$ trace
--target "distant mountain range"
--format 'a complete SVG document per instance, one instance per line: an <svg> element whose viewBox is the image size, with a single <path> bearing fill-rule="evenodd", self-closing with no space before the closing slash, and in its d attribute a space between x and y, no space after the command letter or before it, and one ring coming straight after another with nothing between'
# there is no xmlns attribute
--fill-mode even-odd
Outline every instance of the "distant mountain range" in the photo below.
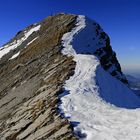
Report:
<svg viewBox="0 0 140 140"><path fill-rule="evenodd" d="M140 78L137 78L131 75L126 75L127 79L129 83L132 88L136 88L140 89Z"/></svg>
<svg viewBox="0 0 140 140"><path fill-rule="evenodd" d="M126 76L131 88L139 95L140 95L140 78L138 77L137 77L130 75L126 75Z"/></svg>

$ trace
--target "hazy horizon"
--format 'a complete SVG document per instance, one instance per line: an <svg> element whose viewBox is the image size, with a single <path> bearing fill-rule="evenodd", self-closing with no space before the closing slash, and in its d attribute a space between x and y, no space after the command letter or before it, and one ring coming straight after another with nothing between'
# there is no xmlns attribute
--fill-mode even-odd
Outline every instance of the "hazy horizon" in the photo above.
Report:
<svg viewBox="0 0 140 140"><path fill-rule="evenodd" d="M138 68L133 67L135 68L131 67L123 66L121 66L123 73L129 75L133 76L137 78L140 78L140 69Z"/></svg>

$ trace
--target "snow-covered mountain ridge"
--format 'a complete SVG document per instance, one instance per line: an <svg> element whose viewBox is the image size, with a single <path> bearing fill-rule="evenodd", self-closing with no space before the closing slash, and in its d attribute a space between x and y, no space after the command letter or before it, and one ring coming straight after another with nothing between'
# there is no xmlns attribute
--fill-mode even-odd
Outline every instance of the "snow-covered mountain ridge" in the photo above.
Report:
<svg viewBox="0 0 140 140"><path fill-rule="evenodd" d="M125 83L127 83L127 79L126 79L124 74L122 73L120 65L116 57L116 55L114 51L112 49L110 44L110 40L108 36L103 30L98 23L86 17L84 17L86 18L79 22L81 22L82 25L77 27L75 31L73 32L72 33L73 34L75 33L77 37L73 37L73 47L76 52L82 54L92 54L97 56L98 57L103 68L107 71L113 76ZM69 37L70 32L69 34L66 34L69 38L70 36ZM79 42L78 40L77 42L77 39L81 41ZM80 31L80 34L77 33ZM80 23L76 23L79 24L81 24ZM79 44L80 43L80 46Z"/></svg>
<svg viewBox="0 0 140 140"><path fill-rule="evenodd" d="M109 37L96 22L84 16L80 16L67 14L57 14L59 15L51 16L36 24L31 25L22 31L18 32L16 36L0 49L0 55L0 136L1 140L24 140L22 139L31 140L56 140L54 139L63 140L67 139L72 140L82 139L89 140L106 140L134 140L140 138L140 128L139 124L140 120L140 110L135 108L140 108L140 100L129 88L124 74L123 74L115 53L111 47Z"/></svg>
<svg viewBox="0 0 140 140"><path fill-rule="evenodd" d="M89 33L88 26L94 22L88 24L89 20L84 16L78 16L76 26L71 32L64 34L62 40L64 48L62 51L63 54L69 56L73 56L76 63L75 73L70 79L65 82L64 87L64 91L60 96L62 103L60 106L61 113L73 123L75 133L79 136L79 139L92 140L106 140L104 139L111 140L135 140L140 138L140 124L139 126L140 118L139 120L140 114L140 109L130 110L131 109L140 108L140 98L135 95L128 87L112 76L102 68L99 58L94 55L88 54L87 53L89 50L91 53L93 43L90 39L89 41L86 32ZM94 37L94 32L91 32L90 36ZM89 46L88 47L84 45L88 42ZM95 46L94 51L100 46ZM86 37L87 41L82 39ZM82 31L85 34L81 34Z"/></svg>
<svg viewBox="0 0 140 140"><path fill-rule="evenodd" d="M97 54L93 53L102 48L106 45L106 38L100 41L100 37L96 36L96 32L92 31L92 29L95 30L96 28L94 27L95 23L94 21L90 20L84 16L78 16L76 26L72 31L67 33L63 35L62 39L62 43L64 47L62 50L62 54L69 56L73 56L77 61L78 56L79 55L83 54L87 56L88 59L91 56L97 57L96 60L97 58L99 62L98 66L96 66L97 64L95 63L95 66L97 67L103 67L100 62L101 56L95 55ZM120 82L117 79L115 82L114 78L111 77L106 75L104 71L100 70L98 70L98 68L95 68L96 74L96 80L99 85L100 91L101 89L100 94L102 97L104 99L112 104L113 104L120 107L132 108L136 108L140 105L139 100L136 95L134 95L132 91ZM88 62L80 65L84 66L83 69L86 68L86 64L88 67ZM113 66L109 69L113 68L111 69L115 68L114 64L112 64ZM105 72L109 75L110 71ZM112 93L110 92L114 92L117 94L116 95ZM102 41L102 43L98 44L99 40L100 42ZM96 38L94 40L94 42L92 38ZM94 66L94 63L90 66ZM92 57L93 61L95 60ZM118 101L116 101L117 99L118 97ZM85 60L83 59L82 59L83 61ZM77 64L79 62L75 63ZM88 47L87 45L88 43Z"/></svg>

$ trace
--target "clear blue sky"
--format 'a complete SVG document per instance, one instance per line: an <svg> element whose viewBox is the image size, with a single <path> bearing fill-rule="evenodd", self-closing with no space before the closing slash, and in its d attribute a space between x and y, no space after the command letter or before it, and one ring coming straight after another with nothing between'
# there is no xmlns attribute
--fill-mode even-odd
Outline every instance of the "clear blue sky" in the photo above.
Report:
<svg viewBox="0 0 140 140"><path fill-rule="evenodd" d="M15 35L15 33L24 28L30 24L37 22L41 20L49 15L60 12L79 14L83 14L97 21L109 35L111 39L111 43L113 48L117 53L118 58L123 68L128 69L140 70L140 0L0 0L0 44L1 45L8 41L11 37Z"/></svg>

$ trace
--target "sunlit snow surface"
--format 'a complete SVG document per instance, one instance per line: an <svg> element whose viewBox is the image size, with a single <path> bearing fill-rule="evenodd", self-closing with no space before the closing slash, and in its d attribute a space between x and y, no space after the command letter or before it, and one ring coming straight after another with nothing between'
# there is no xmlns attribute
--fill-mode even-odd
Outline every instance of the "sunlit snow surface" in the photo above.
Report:
<svg viewBox="0 0 140 140"><path fill-rule="evenodd" d="M92 44L93 44L87 36L91 36L95 37L93 32L88 35L89 29L90 28L85 26L92 26L90 22L83 16L78 16L77 21L76 27L70 32L65 34L62 39L63 44L64 48L62 51L63 55L73 56L76 63L75 74L68 79L64 85L64 92L60 96L62 102L60 106L61 113L63 113L66 118L68 118L74 127L75 134L81 139L90 140L140 140L140 109L131 109L134 108L140 107L140 101L138 97L127 87L118 80L110 75L109 73L103 70L97 57L92 55L85 54L81 54L84 50L89 51L84 45L88 42L91 47L88 49L94 49ZM82 37L80 36L81 32L85 33L86 35L82 34ZM95 46L96 50L98 46Z"/></svg>
<svg viewBox="0 0 140 140"><path fill-rule="evenodd" d="M20 55L20 50L19 52L13 55L9 60L11 60L17 57L18 57L19 53Z"/></svg>

